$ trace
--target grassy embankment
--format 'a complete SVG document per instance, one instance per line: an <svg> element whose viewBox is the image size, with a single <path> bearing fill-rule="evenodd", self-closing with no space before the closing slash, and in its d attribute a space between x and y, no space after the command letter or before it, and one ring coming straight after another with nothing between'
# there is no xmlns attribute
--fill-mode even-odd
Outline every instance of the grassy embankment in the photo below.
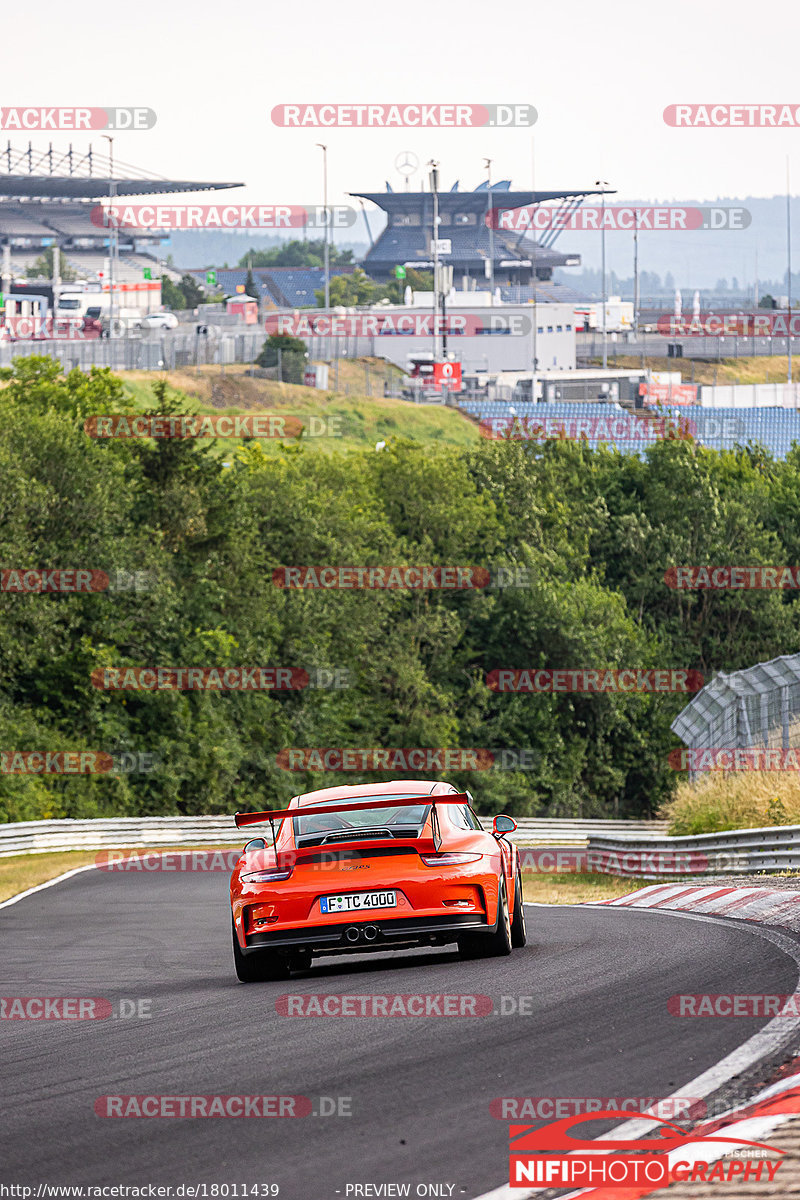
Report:
<svg viewBox="0 0 800 1200"><path fill-rule="evenodd" d="M198 851L212 853L216 850L226 853L238 848L235 844L217 847L208 846L196 847L159 847L150 849L138 847L120 851L106 850L101 851L91 850L49 852L17 855L0 858L0 902L31 888L55 878L75 868L92 865L102 856L101 861L107 861L109 854L143 855L154 852L187 853ZM214 871L224 884L223 890L227 889L227 873L223 871Z"/></svg>
<svg viewBox="0 0 800 1200"><path fill-rule="evenodd" d="M683 836L737 829L800 824L800 778L792 771L757 772L753 771L734 772L711 771L695 783L681 782L660 815L670 821L670 835Z"/></svg>
<svg viewBox="0 0 800 1200"><path fill-rule="evenodd" d="M477 443L480 436L476 425L457 410L438 405L417 405L402 399L383 398L383 382L398 371L382 360L372 359L340 364L339 391L321 390L251 376L244 365L226 366L223 374L218 367L185 368L170 372L125 372L120 374L132 413L154 407L152 384L164 378L187 412L240 414L250 412L269 413L286 418L288 431L306 427L302 440L309 448L326 452L359 449L373 449L378 441L400 436L427 443L461 446ZM220 438L216 446L224 458L229 458L241 441ZM275 451L280 444L297 442L295 436L284 439L261 439L265 452ZM374 394L366 395L367 378Z"/></svg>

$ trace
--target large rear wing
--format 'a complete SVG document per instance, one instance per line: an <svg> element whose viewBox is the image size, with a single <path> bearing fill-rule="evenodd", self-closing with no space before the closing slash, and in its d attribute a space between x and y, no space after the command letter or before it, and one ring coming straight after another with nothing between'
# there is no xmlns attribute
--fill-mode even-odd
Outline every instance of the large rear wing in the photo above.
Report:
<svg viewBox="0 0 800 1200"><path fill-rule="evenodd" d="M421 795L401 797L369 797L333 804L321 804L285 809L264 810L256 813L235 813L235 822L238 828L268 821L275 841L275 821L301 816L321 815L358 810L405 807L432 806L432 827L434 848L438 850L441 843L441 838L436 808L437 804L462 804L469 803L471 797L464 793L441 795ZM431 839L402 839L406 841L427 841Z"/></svg>

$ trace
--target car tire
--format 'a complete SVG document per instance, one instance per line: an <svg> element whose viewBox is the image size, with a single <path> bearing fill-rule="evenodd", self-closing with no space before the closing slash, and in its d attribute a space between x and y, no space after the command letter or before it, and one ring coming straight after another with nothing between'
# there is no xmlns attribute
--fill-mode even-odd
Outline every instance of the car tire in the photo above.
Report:
<svg viewBox="0 0 800 1200"><path fill-rule="evenodd" d="M487 940L487 955L492 957L497 956L505 956L511 953L512 946L511 929L511 914L510 914L505 880L501 880L498 902L498 917L495 931Z"/></svg>
<svg viewBox="0 0 800 1200"><path fill-rule="evenodd" d="M246 955L242 953L235 928L232 922L233 954L236 974L239 982L244 983L272 981L285 979L289 977L289 968L287 959L268 950L258 950Z"/></svg>
<svg viewBox="0 0 800 1200"><path fill-rule="evenodd" d="M501 879L498 901L498 914L496 926L490 934L468 934L458 939L459 954L463 959L503 956L511 954L512 945L511 922L505 881Z"/></svg>
<svg viewBox="0 0 800 1200"><path fill-rule="evenodd" d="M523 890L521 872L518 868L515 885L515 898L511 929L511 944L513 948L520 948L525 946L527 940L524 911Z"/></svg>

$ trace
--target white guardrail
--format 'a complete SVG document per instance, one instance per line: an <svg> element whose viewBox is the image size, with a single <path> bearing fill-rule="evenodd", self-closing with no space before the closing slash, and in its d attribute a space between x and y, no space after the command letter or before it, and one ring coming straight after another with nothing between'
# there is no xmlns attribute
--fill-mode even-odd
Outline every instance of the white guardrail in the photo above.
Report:
<svg viewBox="0 0 800 1200"><path fill-rule="evenodd" d="M232 816L201 816L189 817L170 816L162 817L92 819L80 820L64 819L0 824L0 857L53 851L92 850L115 848L244 844L248 837L261 836L270 826L250 827L247 831L237 829ZM586 846L592 835L625 833L629 835L658 834L666 831L666 822L652 821L541 819L521 818L511 840L522 846L571 845ZM490 819L483 821L485 828L492 828Z"/></svg>
<svg viewBox="0 0 800 1200"><path fill-rule="evenodd" d="M679 837L660 836L638 837L634 834L627 836L590 835L583 870L647 879L658 879L678 875L734 875L761 872L771 873L800 871L800 825L792 825L727 831L718 833Z"/></svg>

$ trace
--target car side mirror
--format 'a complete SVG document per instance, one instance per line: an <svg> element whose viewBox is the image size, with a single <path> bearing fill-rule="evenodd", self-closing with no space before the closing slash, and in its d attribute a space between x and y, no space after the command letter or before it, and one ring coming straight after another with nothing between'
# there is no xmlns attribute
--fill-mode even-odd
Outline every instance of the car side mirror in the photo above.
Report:
<svg viewBox="0 0 800 1200"><path fill-rule="evenodd" d="M500 814L494 817L493 824L493 834L496 836L501 836L506 833L512 832L516 830L517 824L515 820L506 814Z"/></svg>

